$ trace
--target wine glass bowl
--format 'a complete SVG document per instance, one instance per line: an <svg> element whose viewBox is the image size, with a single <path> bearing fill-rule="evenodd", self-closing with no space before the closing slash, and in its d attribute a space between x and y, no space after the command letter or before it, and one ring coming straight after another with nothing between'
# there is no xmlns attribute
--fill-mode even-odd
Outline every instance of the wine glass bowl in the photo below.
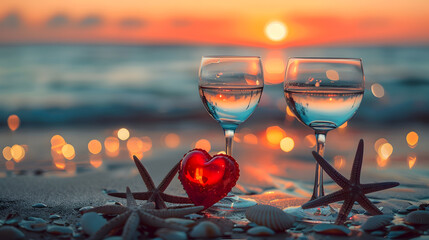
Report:
<svg viewBox="0 0 429 240"><path fill-rule="evenodd" d="M208 113L220 124L224 131L226 143L226 154L232 156L232 148L233 138L237 127L251 116L259 102L262 94L264 83L262 65L260 57L244 56L204 56L202 58L199 73L199 93L202 101ZM215 204L212 208L223 211L240 211L256 204L256 202L242 199L235 196L229 195Z"/></svg>
<svg viewBox="0 0 429 240"><path fill-rule="evenodd" d="M353 117L359 107L363 97L364 91L364 74L361 59L347 58L300 58L294 57L289 59L285 75L284 89L286 101L289 107L299 121L312 128L315 132L317 143L317 152L323 156L327 132L340 126ZM324 195L323 182L323 172L316 162L315 182L313 191L312 200Z"/></svg>

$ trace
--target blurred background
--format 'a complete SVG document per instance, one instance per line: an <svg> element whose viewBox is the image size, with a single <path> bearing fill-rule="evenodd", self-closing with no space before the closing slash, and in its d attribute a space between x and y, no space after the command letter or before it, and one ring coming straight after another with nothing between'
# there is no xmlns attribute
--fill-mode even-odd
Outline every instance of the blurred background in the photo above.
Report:
<svg viewBox="0 0 429 240"><path fill-rule="evenodd" d="M262 57L266 84L259 107L249 119L239 127L235 142L235 156L242 170L241 181L245 182L253 178L261 181L272 176L291 179L298 176L311 183L313 176L314 161L309 153L314 149L315 141L312 131L297 121L286 106L282 84L288 56L344 57L362 58L366 79L366 93L356 116L340 128L329 133L327 139L326 156L341 172L350 169L358 140L364 138L366 145L366 165L377 171L397 171L406 176L427 175L429 132L429 30L429 3L425 0L403 1L397 0L363 1L283 1L279 0L255 1L152 1L129 0L107 1L2 0L0 8L0 169L1 176L25 174L62 174L70 177L81 172L107 170L133 165L130 156L134 154L148 162L177 161L189 150L195 147L203 148L214 154L225 149L222 129L205 111L198 94L198 71L201 55L257 55ZM303 176L296 175L296 169L311 169L311 173Z"/></svg>

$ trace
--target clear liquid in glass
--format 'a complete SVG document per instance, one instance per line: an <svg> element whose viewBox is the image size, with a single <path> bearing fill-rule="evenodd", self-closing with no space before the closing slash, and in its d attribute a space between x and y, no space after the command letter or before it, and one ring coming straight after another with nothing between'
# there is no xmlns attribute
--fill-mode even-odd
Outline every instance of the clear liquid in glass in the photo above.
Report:
<svg viewBox="0 0 429 240"><path fill-rule="evenodd" d="M299 120L317 131L328 131L336 128L340 126L350 119L356 112L362 100L363 94L363 90L343 89L319 89L315 90L307 89L303 90L301 89L295 90L287 89L285 93L286 100L289 106Z"/></svg>
<svg viewBox="0 0 429 240"><path fill-rule="evenodd" d="M205 87L199 86L199 92L202 100L205 107L212 117L219 122L224 129L235 129L239 124L243 122L252 114L259 102L263 88L261 87L253 88L231 87Z"/></svg>

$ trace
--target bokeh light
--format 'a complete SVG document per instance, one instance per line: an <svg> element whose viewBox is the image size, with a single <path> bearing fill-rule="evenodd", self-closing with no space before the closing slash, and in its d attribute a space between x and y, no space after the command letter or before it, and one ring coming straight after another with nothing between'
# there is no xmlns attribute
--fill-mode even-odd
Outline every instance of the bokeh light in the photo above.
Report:
<svg viewBox="0 0 429 240"><path fill-rule="evenodd" d="M371 85L371 90L374 96L378 98L382 98L384 96L385 92L383 86L377 83Z"/></svg>
<svg viewBox="0 0 429 240"><path fill-rule="evenodd" d="M389 142L384 138L379 138L374 144L374 148L377 154L378 153L380 152L380 147L384 144Z"/></svg>
<svg viewBox="0 0 429 240"><path fill-rule="evenodd" d="M102 146L100 142L101 141L99 141L95 139L91 140L88 144L88 148L89 152L93 154L97 154L101 152L102 148Z"/></svg>
<svg viewBox="0 0 429 240"><path fill-rule="evenodd" d="M8 161L9 161L13 158L11 152L11 147L7 146L3 149L2 153L4 158Z"/></svg>
<svg viewBox="0 0 429 240"><path fill-rule="evenodd" d="M16 144L12 146L11 151L12 159L13 157L14 161L18 163L19 162L24 158L25 154L25 149L20 145Z"/></svg>
<svg viewBox="0 0 429 240"><path fill-rule="evenodd" d="M180 144L180 139L179 135L178 135L174 133L170 133L166 135L164 139L165 145L169 148L177 148Z"/></svg>
<svg viewBox="0 0 429 240"><path fill-rule="evenodd" d="M11 131L15 131L19 128L20 122L20 118L16 115L10 115L7 120L8 126L9 127Z"/></svg>
<svg viewBox="0 0 429 240"><path fill-rule="evenodd" d="M56 167L61 170L64 170L66 167L66 163L64 159L65 158L54 158L53 162L54 162L55 167Z"/></svg>
<svg viewBox="0 0 429 240"><path fill-rule="evenodd" d="M387 164L389 161L388 157L387 159L382 158L384 157L377 156L376 160L377 162L377 164L378 166L383 168L383 167L387 166Z"/></svg>
<svg viewBox="0 0 429 240"><path fill-rule="evenodd" d="M104 146L106 151L106 153L114 153L118 151L119 151L119 147L120 143L119 144L119 139L115 137L107 137L104 142Z"/></svg>
<svg viewBox="0 0 429 240"><path fill-rule="evenodd" d="M152 141L150 137L146 136L145 136L141 138L141 140L143 144L142 150L143 152L147 152L151 150L152 146Z"/></svg>
<svg viewBox="0 0 429 240"><path fill-rule="evenodd" d="M128 129L124 128L122 128L118 130L117 135L119 139L124 141L128 139L130 137L130 133Z"/></svg>
<svg viewBox="0 0 429 240"><path fill-rule="evenodd" d="M258 144L258 139L256 135L250 133L245 135L244 135L243 139L244 143L255 145Z"/></svg>
<svg viewBox="0 0 429 240"><path fill-rule="evenodd" d="M287 152L291 152L289 151L293 150L295 144L293 139L289 137L287 137L283 138L280 142L280 147L282 151Z"/></svg>
<svg viewBox="0 0 429 240"><path fill-rule="evenodd" d="M391 155L393 152L393 146L389 143L384 143L380 148L379 153L380 157L382 157L384 159L388 159Z"/></svg>
<svg viewBox="0 0 429 240"><path fill-rule="evenodd" d="M417 133L413 131L412 131L408 133L406 137L406 142L407 140L408 145L410 148L414 148L416 147L418 143L419 137Z"/></svg>
<svg viewBox="0 0 429 240"><path fill-rule="evenodd" d="M273 144L274 145L279 145L281 140L286 137L286 134L284 130L278 126L271 126L266 129L266 137L269 143Z"/></svg>
<svg viewBox="0 0 429 240"><path fill-rule="evenodd" d="M211 150L211 146L210 142L206 139L202 139L198 140L195 144L195 148L197 148L202 149L208 152Z"/></svg>
<svg viewBox="0 0 429 240"><path fill-rule="evenodd" d="M65 144L62 148L62 153L65 158L69 160L72 160L75 156L75 151L74 147L70 144Z"/></svg>
<svg viewBox="0 0 429 240"><path fill-rule="evenodd" d="M288 116L293 117L295 117L295 115L291 110L288 105L286 108L286 112Z"/></svg>
<svg viewBox="0 0 429 240"><path fill-rule="evenodd" d="M59 154L61 154L62 148L66 143L66 142L62 136L58 135L54 135L51 139L51 149L55 151Z"/></svg>

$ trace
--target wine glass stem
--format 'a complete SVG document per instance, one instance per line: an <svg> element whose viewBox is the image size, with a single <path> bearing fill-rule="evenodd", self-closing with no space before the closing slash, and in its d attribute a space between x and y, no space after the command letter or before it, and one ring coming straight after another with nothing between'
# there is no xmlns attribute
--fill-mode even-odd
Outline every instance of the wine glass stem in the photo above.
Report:
<svg viewBox="0 0 429 240"><path fill-rule="evenodd" d="M230 156L232 156L232 145L235 132L235 129L224 129L224 131L226 142L226 154Z"/></svg>
<svg viewBox="0 0 429 240"><path fill-rule="evenodd" d="M324 196L323 177L323 170L317 162L316 164L315 177L315 181L314 185L313 194L311 198L311 200L317 199L318 198ZM317 153L321 156L323 157L324 153L325 144L326 140L326 136L327 132L324 132L316 131L315 136L316 134L317 148Z"/></svg>

